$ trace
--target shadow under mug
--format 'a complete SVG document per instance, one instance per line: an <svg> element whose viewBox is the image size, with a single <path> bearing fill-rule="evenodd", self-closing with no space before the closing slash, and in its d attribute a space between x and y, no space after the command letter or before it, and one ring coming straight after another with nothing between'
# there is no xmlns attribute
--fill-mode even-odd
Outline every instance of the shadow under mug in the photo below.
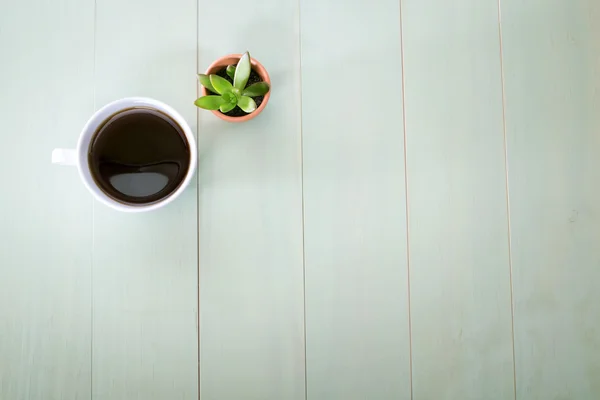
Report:
<svg viewBox="0 0 600 400"><path fill-rule="evenodd" d="M191 129L182 116L170 106L154 99L141 97L133 97L116 100L99 109L88 121L81 132L76 149L67 149L57 148L52 151L52 163L64 165L74 166L78 169L79 175L84 184L97 200L118 211L131 212L142 212L154 210L164 206L176 199L190 183L195 171L197 162L197 151L194 137ZM182 130L189 146L190 160L187 171L181 184L171 193L161 200L148 204L131 204L120 202L107 195L98 185L92 175L88 161L88 155L92 139L95 133L102 124L113 115L125 110L137 107L154 109L165 114L178 124Z"/></svg>

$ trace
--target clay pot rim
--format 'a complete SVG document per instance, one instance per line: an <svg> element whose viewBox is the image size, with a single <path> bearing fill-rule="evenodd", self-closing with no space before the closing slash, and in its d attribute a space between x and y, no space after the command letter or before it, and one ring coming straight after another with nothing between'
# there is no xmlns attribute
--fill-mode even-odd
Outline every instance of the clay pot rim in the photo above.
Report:
<svg viewBox="0 0 600 400"><path fill-rule="evenodd" d="M264 97L262 102L258 108L251 113L244 116L236 117L228 116L217 110L211 110L212 113L221 119L230 122L245 122L254 118L260 114L268 102L271 93L271 89ZM219 58L212 63L207 69L205 73L207 75L213 74L222 68L232 64L236 65L239 60L242 56L242 54L231 54ZM253 70L266 82L271 86L271 81L268 72L260 62L251 57L251 65ZM205 96L208 94L205 87L201 85L201 96Z"/></svg>

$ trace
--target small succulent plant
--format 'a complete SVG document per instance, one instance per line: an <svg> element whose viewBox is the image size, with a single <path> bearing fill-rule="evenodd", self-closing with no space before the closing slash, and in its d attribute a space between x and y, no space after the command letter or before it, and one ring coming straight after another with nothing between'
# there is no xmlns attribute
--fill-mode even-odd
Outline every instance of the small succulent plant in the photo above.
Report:
<svg viewBox="0 0 600 400"><path fill-rule="evenodd" d="M256 110L257 106L253 98L254 97L265 95L270 89L268 83L264 82L258 82L246 87L251 71L251 61L249 53L247 52L242 55L237 65L238 66L230 65L226 68L227 75L233 80L233 84L226 79L216 74L207 75L203 74L198 74L199 81L207 90L217 94L204 96L199 98L195 101L195 105L201 108L209 110L219 110L223 113L226 113L238 106L246 113L251 113Z"/></svg>

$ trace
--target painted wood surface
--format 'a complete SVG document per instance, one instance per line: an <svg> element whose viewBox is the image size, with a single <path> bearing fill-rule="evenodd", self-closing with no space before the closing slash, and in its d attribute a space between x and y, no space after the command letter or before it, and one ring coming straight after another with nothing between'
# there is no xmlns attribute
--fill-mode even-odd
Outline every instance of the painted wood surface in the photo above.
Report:
<svg viewBox="0 0 600 400"><path fill-rule="evenodd" d="M376 7L364 2L352 2L305 0L301 2L302 60L302 111L305 231L306 297L307 398L316 400L359 399L410 399L409 347L405 200L399 2L394 0L381 0Z"/></svg>
<svg viewBox="0 0 600 400"><path fill-rule="evenodd" d="M0 400L157 399L250 400L457 399L597 399L600 393L599 203L600 155L600 4L591 0L486 0L382 0L371 4L331 0L208 1L29 0L0 3L0 242ZM142 215L122 215L92 201L73 169L49 165L53 147L73 147L87 118L102 105L120 96L152 96L177 108L199 134L199 181L166 209ZM197 94L195 74L223 54L248 50L268 68L273 82L272 100L262 115L245 125L228 124L192 106ZM348 82L365 81L359 90Z"/></svg>
<svg viewBox="0 0 600 400"><path fill-rule="evenodd" d="M493 0L463 0L456 2L441 0L403 0L402 7L404 57L408 192L413 374L413 399L514 399L509 253L500 53L497 2Z"/></svg>
<svg viewBox="0 0 600 400"><path fill-rule="evenodd" d="M92 343L93 377L92 393L95 400L134 399L198 399L197 334L197 185L193 184L174 204L156 212L130 215L114 211L98 203L94 203L93 272L93 339ZM178 110L196 132L195 88L196 50L196 0L157 1L135 0L124 2L113 0L96 0L95 108L116 99L129 96L146 96L160 99Z"/></svg>
<svg viewBox="0 0 600 400"><path fill-rule="evenodd" d="M0 1L0 179L1 183L0 216L0 398L9 400L34 399L90 399L91 356L90 351L91 329L91 286L92 200L79 180L76 169L50 165L50 158L53 147L74 147L81 128L93 110L93 30L94 10L93 1L65 0L50 2L29 0L17 2Z"/></svg>
<svg viewBox="0 0 600 400"><path fill-rule="evenodd" d="M502 7L506 110L514 282L517 399L597 399L600 395L600 293L597 286L600 281L600 130L600 40L598 22L600 15L600 3L583 0L535 0L527 1L503 0Z"/></svg>
<svg viewBox="0 0 600 400"><path fill-rule="evenodd" d="M263 113L249 123L233 124L216 119L211 113L201 110L199 114L199 194L200 320L200 395L202 400L273 399L299 400L305 398L301 166L299 26L297 0L267 0L252 4L241 0L222 2L200 0L198 16L198 71L203 72L213 60L228 53L248 51L269 70L272 81L271 99Z"/></svg>

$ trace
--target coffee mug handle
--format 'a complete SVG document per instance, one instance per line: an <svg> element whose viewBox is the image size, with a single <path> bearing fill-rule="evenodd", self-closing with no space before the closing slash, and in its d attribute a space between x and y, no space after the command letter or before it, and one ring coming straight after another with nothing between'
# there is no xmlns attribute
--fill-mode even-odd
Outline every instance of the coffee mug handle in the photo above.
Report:
<svg viewBox="0 0 600 400"><path fill-rule="evenodd" d="M57 148L52 151L52 163L54 164L72 166L77 166L77 153L75 149L65 149Z"/></svg>

